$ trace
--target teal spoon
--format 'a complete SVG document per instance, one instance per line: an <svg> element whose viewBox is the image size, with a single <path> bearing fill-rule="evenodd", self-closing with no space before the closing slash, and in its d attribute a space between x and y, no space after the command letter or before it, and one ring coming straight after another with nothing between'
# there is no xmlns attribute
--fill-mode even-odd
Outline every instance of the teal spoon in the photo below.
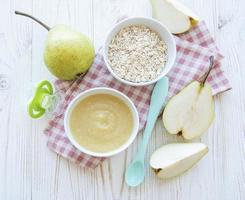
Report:
<svg viewBox="0 0 245 200"><path fill-rule="evenodd" d="M166 97L168 93L168 84L169 82L167 77L164 77L156 83L152 93L149 111L148 113L147 122L144 132L143 137L143 139L140 146L139 147L135 157L131 164L128 167L126 171L125 177L126 183L130 186L136 186L140 184L144 179L145 173L145 156L147 148L147 145L153 129L156 121L164 105Z"/></svg>

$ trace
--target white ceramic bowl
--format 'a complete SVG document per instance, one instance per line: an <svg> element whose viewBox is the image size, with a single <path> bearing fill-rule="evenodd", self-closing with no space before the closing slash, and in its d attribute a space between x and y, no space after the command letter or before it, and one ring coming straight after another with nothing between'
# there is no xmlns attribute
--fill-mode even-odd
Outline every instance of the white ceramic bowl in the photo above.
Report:
<svg viewBox="0 0 245 200"><path fill-rule="evenodd" d="M104 60L107 67L111 74L118 80L126 84L136 86L140 86L152 84L156 82L163 77L169 72L175 61L176 55L176 44L172 34L170 32L165 26L158 21L150 18L138 17L134 17L132 18L128 18L118 23L111 29L106 38L103 48ZM166 44L168 49L167 50L168 59L161 74L155 79L147 82L144 82L136 83L125 80L119 77L112 69L108 61L108 47L110 43L113 38L121 29L131 25L144 25L148 27L158 33L161 38Z"/></svg>
<svg viewBox="0 0 245 200"><path fill-rule="evenodd" d="M80 151L93 156L100 157L108 157L116 154L124 150L132 143L136 136L138 132L139 126L139 116L136 108L133 103L127 96L120 92L116 90L110 88L100 87L96 87L98 88L93 88L85 91L81 93L73 99L66 110L64 120L64 126L66 134L71 143ZM112 95L119 98L120 99L128 106L133 116L134 123L133 121L134 126L131 134L126 143L116 149L112 151L100 153L101 152L94 152L81 146L74 138L71 132L70 125L69 126L71 112L78 103L83 99L87 97L96 94L107 94Z"/></svg>

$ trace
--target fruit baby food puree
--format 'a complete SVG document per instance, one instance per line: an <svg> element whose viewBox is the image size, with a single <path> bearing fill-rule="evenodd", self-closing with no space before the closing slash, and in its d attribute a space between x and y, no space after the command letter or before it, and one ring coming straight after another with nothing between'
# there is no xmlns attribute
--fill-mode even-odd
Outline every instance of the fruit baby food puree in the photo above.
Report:
<svg viewBox="0 0 245 200"><path fill-rule="evenodd" d="M72 134L74 138L80 145L88 150L95 152L107 152L116 149L125 143L129 138L133 128L133 116L129 108L122 100L117 97L107 94L96 94L88 97L80 101L74 108L71 113L70 122L70 126Z"/></svg>

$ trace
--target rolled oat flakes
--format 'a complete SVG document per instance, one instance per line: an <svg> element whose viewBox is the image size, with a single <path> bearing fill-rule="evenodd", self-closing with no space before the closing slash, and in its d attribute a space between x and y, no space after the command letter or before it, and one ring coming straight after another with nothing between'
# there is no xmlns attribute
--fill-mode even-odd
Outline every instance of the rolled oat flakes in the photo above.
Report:
<svg viewBox="0 0 245 200"><path fill-rule="evenodd" d="M167 47L165 43L159 36L156 32L147 27L143 25L133 25L124 28L119 31L112 40L109 46L108 57L109 63L113 71L121 78L129 81L138 83L141 82L147 82L153 80L158 77L161 73L164 67L167 60Z"/></svg>

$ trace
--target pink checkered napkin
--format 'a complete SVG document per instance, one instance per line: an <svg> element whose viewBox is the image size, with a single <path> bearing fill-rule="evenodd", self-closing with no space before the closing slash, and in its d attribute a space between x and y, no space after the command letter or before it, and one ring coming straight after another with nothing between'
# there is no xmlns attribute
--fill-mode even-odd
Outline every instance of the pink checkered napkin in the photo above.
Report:
<svg viewBox="0 0 245 200"><path fill-rule="evenodd" d="M94 87L104 86L116 89L127 95L135 104L138 110L140 118L140 130L144 127L149 106L151 93L153 86L138 87L134 87L123 84L114 79L106 68L100 50L96 56L93 65L83 79L77 81L72 84L68 82L59 80L55 82L55 84L58 90L71 84L68 90L62 94L65 96L63 101L59 106L48 126L44 131L48 138L48 147L55 152L71 161L72 161L83 167L94 168L106 158L99 158L90 156L79 151L71 144L65 135L63 123L64 113L68 104L76 95L85 90ZM209 65L209 58L212 54L214 57L214 67L207 80L212 86L214 95L227 90L231 88L227 79L221 69L221 62L222 57L211 36L204 22L202 22L189 32L177 37L175 37L177 46L177 57L174 66L168 75L170 81L169 96L170 97L177 93L187 84L193 80L198 80L208 71Z"/></svg>

